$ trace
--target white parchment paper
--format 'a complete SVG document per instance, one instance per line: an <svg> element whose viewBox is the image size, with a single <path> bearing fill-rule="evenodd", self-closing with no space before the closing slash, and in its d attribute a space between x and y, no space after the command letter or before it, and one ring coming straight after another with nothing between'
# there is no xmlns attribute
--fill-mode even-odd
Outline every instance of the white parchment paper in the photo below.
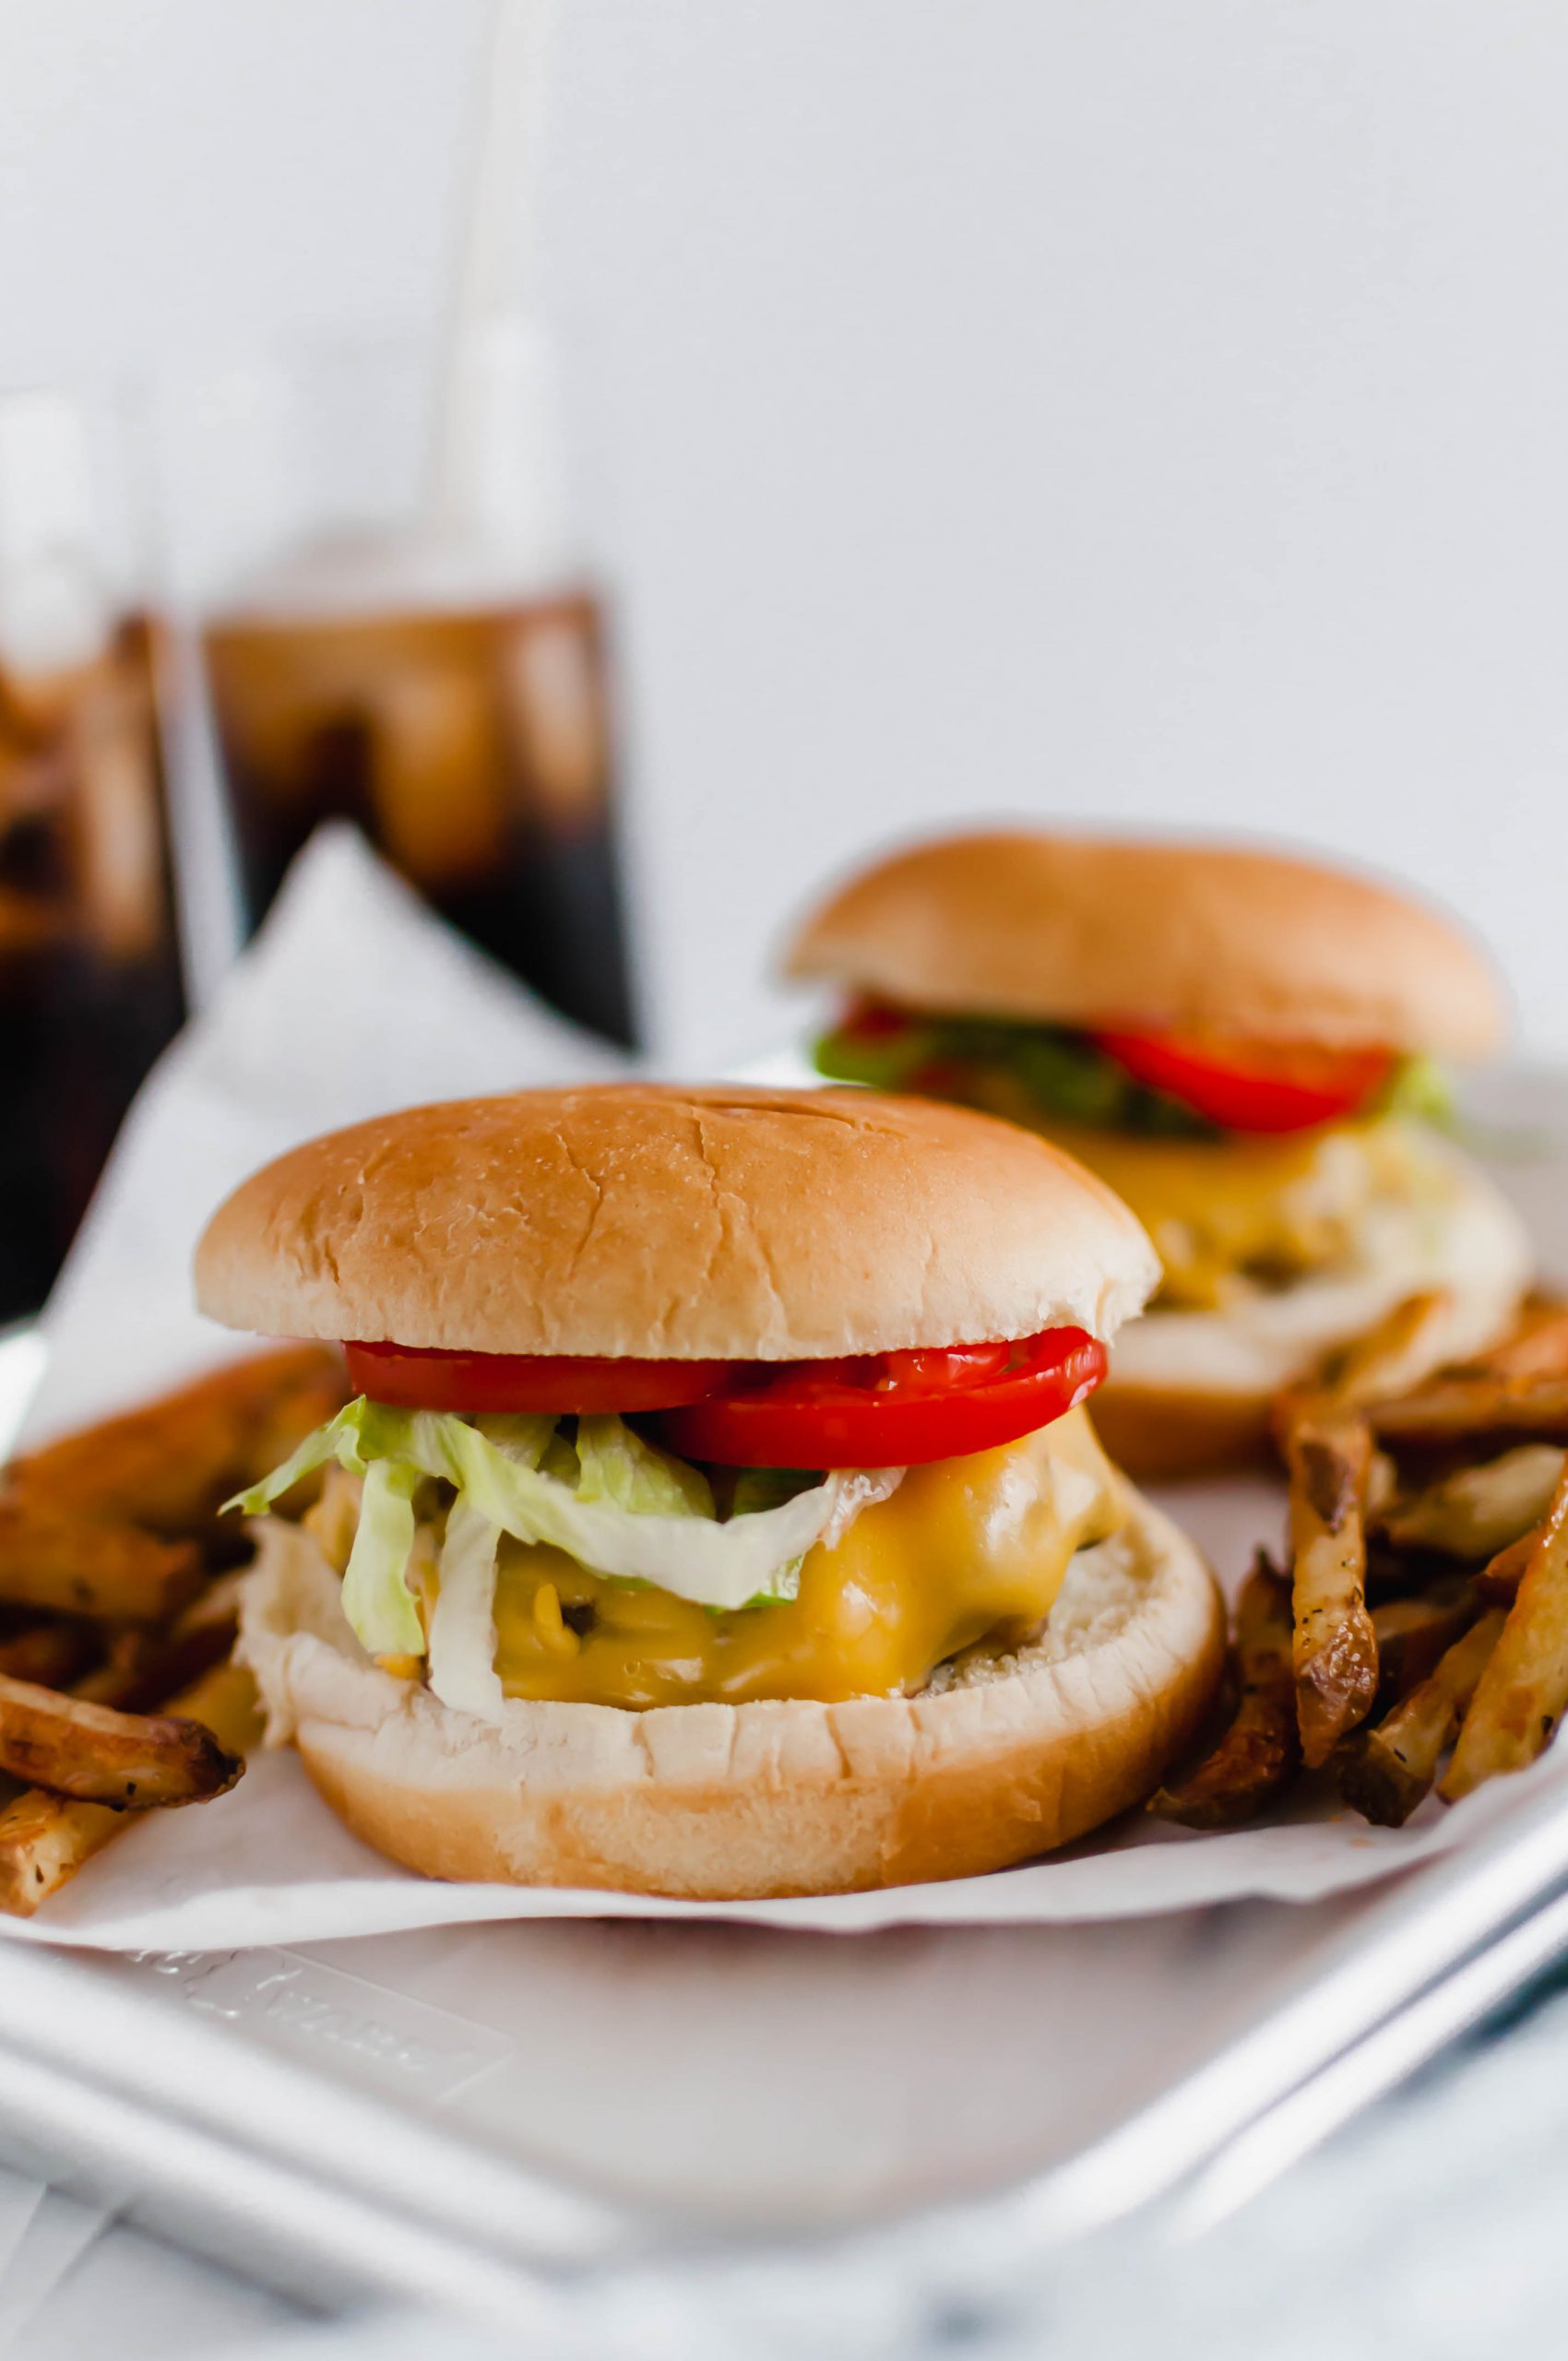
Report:
<svg viewBox="0 0 1568 2361"><path fill-rule="evenodd" d="M401 1103L615 1072L612 1054L563 1023L430 917L351 833L323 834L298 864L267 925L208 1014L174 1045L141 1094L49 1313L50 1361L30 1430L38 1435L114 1408L249 1345L201 1321L189 1307L189 1260L196 1235L221 1195L256 1164L312 1133ZM607 1893L450 1885L422 1880L366 1851L319 1802L291 1753L259 1758L232 1795L200 1809L144 1816L30 1923L0 1918L3 1937L136 1950L212 1950L300 1942L499 1918L553 1916L729 1917L784 1927L849 1932L902 1923L1009 1923L1127 1917L1257 1895L1309 1901L1374 1880L1472 1837L1543 1785L1568 1785L1567 1747L1519 1779L1496 1783L1450 1812L1431 1801L1403 1832L1371 1829L1326 1792L1305 1792L1281 1821L1223 1835L1177 1831L1137 1817L1050 1859L990 1877L872 1894L738 1904L695 1904ZM1276 1487L1252 1478L1164 1494L1233 1588L1258 1540L1278 1538L1283 1498ZM1533 1212L1562 1202L1562 1161L1535 1161L1519 1192Z"/></svg>

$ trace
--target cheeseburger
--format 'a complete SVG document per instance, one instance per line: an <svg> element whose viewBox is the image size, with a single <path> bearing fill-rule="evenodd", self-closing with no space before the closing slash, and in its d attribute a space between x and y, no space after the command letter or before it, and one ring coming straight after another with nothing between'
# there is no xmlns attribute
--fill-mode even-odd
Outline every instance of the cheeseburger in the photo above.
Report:
<svg viewBox="0 0 1568 2361"><path fill-rule="evenodd" d="M633 1087L532 1092L399 1112L305 1145L247 1180L214 1216L196 1256L200 1303L231 1326L344 1342L355 1398L241 1504L257 1517L309 1473L327 1471L303 1524L263 1516L242 1635L277 1739L292 1739L325 1799L373 1846L432 1876L720 1897L830 1892L992 1870L1066 1842L1144 1797L1193 1734L1216 1685L1223 1634L1214 1584L1191 1544L1108 1464L1083 1406L1103 1377L1110 1340L1158 1276L1146 1237L1111 1191L1040 1138L967 1110L867 1094Z"/></svg>
<svg viewBox="0 0 1568 2361"><path fill-rule="evenodd" d="M1503 1014L1495 980L1467 938L1431 910L1367 880L1277 854L1230 848L1083 839L1022 832L968 836L917 846L860 874L806 921L789 957L795 976L831 979L847 995L842 1015L815 1050L825 1075L985 1109L1049 1136L1105 1179L1146 1226L1165 1269L1151 1312L1126 1339L1098 1415L1110 1445L1136 1474L1167 1475L1247 1458L1265 1442L1269 1398L1410 1293L1443 1290L1450 1310L1431 1330L1433 1360L1478 1350L1505 1325L1527 1276L1527 1248L1515 1216L1450 1138L1448 1062L1481 1059L1499 1046Z"/></svg>

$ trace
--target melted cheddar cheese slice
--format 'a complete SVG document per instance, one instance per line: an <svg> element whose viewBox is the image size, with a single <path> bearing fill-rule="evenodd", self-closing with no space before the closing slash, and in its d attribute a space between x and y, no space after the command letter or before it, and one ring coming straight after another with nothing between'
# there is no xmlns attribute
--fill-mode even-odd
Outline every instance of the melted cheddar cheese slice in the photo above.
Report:
<svg viewBox="0 0 1568 2361"><path fill-rule="evenodd" d="M496 1595L497 1668L508 1695L632 1707L790 1698L831 1701L917 1691L938 1665L981 1642L1014 1647L1033 1633L1051 1608L1075 1548L1107 1536L1122 1520L1116 1479L1081 1408L1008 1447L909 1470L891 1499L863 1511L835 1547L806 1553L796 1599L717 1614L661 1590L600 1580L557 1549L504 1541Z"/></svg>
<svg viewBox="0 0 1568 2361"><path fill-rule="evenodd" d="M975 1096L992 1110L1042 1133L1105 1180L1142 1221L1164 1265L1165 1278L1156 1301L1164 1308L1218 1308L1245 1290L1283 1287L1306 1275L1351 1265L1359 1261L1371 1217L1384 1207L1416 1208L1440 1203L1452 1192L1447 1163L1419 1125L1392 1116L1327 1126L1292 1134L1225 1134L1213 1139L1148 1136L1049 1121L1011 1076L990 1076Z"/></svg>

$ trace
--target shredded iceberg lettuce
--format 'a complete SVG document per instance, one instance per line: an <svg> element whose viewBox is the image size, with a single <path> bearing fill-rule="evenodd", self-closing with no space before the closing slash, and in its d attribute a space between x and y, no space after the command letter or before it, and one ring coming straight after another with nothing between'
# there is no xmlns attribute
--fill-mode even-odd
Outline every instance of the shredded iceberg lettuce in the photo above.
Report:
<svg viewBox="0 0 1568 2361"><path fill-rule="evenodd" d="M416 1528L412 1500L419 1472L390 1460L377 1459L366 1466L357 1529L343 1580L342 1602L346 1618L369 1652L378 1655L422 1655L424 1651L424 1634L418 1608L406 1579Z"/></svg>
<svg viewBox="0 0 1568 2361"><path fill-rule="evenodd" d="M440 1560L438 1593L431 1619L429 1637L429 1679L431 1689L443 1703L493 1721L499 1720L505 1696L495 1664L498 1639L494 1605L500 1529L459 1500L449 1512Z"/></svg>
<svg viewBox="0 0 1568 2361"><path fill-rule="evenodd" d="M613 1417L582 1418L571 1445L548 1417L480 1417L392 1408L360 1397L316 1431L278 1470L227 1505L259 1514L304 1476L332 1459L365 1478L365 1503L344 1584L344 1612L362 1644L374 1655L423 1655L424 1634L407 1575L419 1483L434 1477L456 1488L447 1527L462 1515L454 1555L459 1602L445 1619L438 1604L432 1624L433 1679L493 1701L493 1691L475 1675L481 1655L493 1677L493 1549L487 1569L479 1528L558 1548L600 1577L653 1584L705 1607L723 1611L796 1596L802 1559L821 1541L831 1547L862 1508L891 1495L903 1470L837 1471L770 1504L719 1521L709 1486L699 1471L656 1450Z"/></svg>
<svg viewBox="0 0 1568 2361"><path fill-rule="evenodd" d="M595 1415L579 1417L575 1445L581 1473L576 1488L577 1500L588 1505L601 1501L636 1514L659 1513L713 1518L716 1513L711 1487L699 1470L656 1449L617 1417Z"/></svg>

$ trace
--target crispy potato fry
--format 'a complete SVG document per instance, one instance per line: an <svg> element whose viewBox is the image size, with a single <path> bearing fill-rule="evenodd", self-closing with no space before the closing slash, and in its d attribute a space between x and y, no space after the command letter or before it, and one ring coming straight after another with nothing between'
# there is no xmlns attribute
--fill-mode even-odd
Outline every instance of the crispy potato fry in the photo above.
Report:
<svg viewBox="0 0 1568 2361"><path fill-rule="evenodd" d="M0 1674L53 1688L64 1687L80 1675L95 1653L94 1634L86 1623L59 1620L28 1626L0 1641Z"/></svg>
<svg viewBox="0 0 1568 2361"><path fill-rule="evenodd" d="M1336 1410L1359 1409L1388 1395L1408 1392L1436 1366L1453 1313L1453 1298L1443 1290L1430 1290L1404 1299L1372 1328L1350 1342L1333 1358L1319 1385Z"/></svg>
<svg viewBox="0 0 1568 2361"><path fill-rule="evenodd" d="M1389 1455L1374 1448L1370 1457L1363 1503L1364 1519L1369 1525L1378 1524L1394 1506L1399 1495L1399 1479L1396 1465Z"/></svg>
<svg viewBox="0 0 1568 2361"><path fill-rule="evenodd" d="M1336 1757L1338 1782L1344 1799L1375 1825L1402 1826L1432 1787L1443 1757L1488 1665L1503 1627L1505 1610L1494 1607L1449 1646L1429 1675L1373 1730L1356 1732Z"/></svg>
<svg viewBox="0 0 1568 2361"><path fill-rule="evenodd" d="M1467 1560L1490 1560L1514 1540L1538 1527L1547 1514L1564 1467L1564 1451L1550 1443L1524 1443L1479 1465L1460 1469L1396 1505L1381 1519L1383 1532L1396 1548L1429 1549Z"/></svg>
<svg viewBox="0 0 1568 2361"><path fill-rule="evenodd" d="M1568 1377L1568 1304L1557 1299L1541 1297L1528 1302L1515 1331L1480 1358L1476 1365L1499 1378L1531 1381L1545 1377Z"/></svg>
<svg viewBox="0 0 1568 2361"><path fill-rule="evenodd" d="M1217 1744L1182 1780L1159 1789L1146 1806L1151 1812L1192 1828L1218 1829L1238 1826L1256 1816L1289 1782L1301 1762L1291 1654L1292 1626L1289 1583L1260 1551L1238 1600L1236 1646L1240 1693L1233 1718Z"/></svg>
<svg viewBox="0 0 1568 2361"><path fill-rule="evenodd" d="M1470 1579L1478 1594L1485 1602L1511 1605L1517 1594L1518 1587L1534 1549L1537 1535L1533 1530L1504 1548Z"/></svg>
<svg viewBox="0 0 1568 2361"><path fill-rule="evenodd" d="M1371 1609L1379 1655L1379 1676L1376 1708L1386 1711L1432 1673L1442 1657L1477 1619L1483 1607L1473 1584L1464 1575L1453 1574L1425 1592L1383 1601Z"/></svg>
<svg viewBox="0 0 1568 2361"><path fill-rule="evenodd" d="M1488 1439L1515 1435L1568 1442L1568 1377L1517 1379L1462 1373L1440 1375L1408 1394L1375 1403L1367 1412L1379 1442L1402 1445L1449 1445L1474 1442L1479 1449Z"/></svg>
<svg viewBox="0 0 1568 2361"><path fill-rule="evenodd" d="M267 1352L219 1370L158 1401L50 1444L17 1462L11 1478L18 1489L68 1505L77 1517L131 1522L168 1535L194 1533L212 1516L223 1500L269 1471L346 1399L346 1378L340 1357L327 1347L306 1345Z"/></svg>
<svg viewBox="0 0 1568 2361"><path fill-rule="evenodd" d="M145 1809L208 1799L232 1786L261 1733L253 1682L227 1659L234 1638L237 1577L210 1572L240 1555L243 1536L231 1547L208 1523L223 1498L267 1471L345 1398L341 1358L326 1347L271 1353L188 1387L159 1403L32 1453L0 1481L0 1911L29 1916Z"/></svg>
<svg viewBox="0 0 1568 2361"><path fill-rule="evenodd" d="M68 1799L30 1788L0 1813L0 1913L27 1916L63 1887L94 1854L124 1829L135 1825L140 1815L97 1804ZM169 1711L201 1723L231 1754L244 1757L261 1744L262 1726L254 1682L245 1668L230 1663L220 1666L169 1702Z"/></svg>
<svg viewBox="0 0 1568 2361"><path fill-rule="evenodd" d="M1565 1469L1547 1519L1539 1530L1495 1650L1483 1673L1462 1727L1441 1793L1455 1801L1493 1776L1521 1770L1536 1759L1549 1742L1568 1701L1568 1473Z"/></svg>
<svg viewBox="0 0 1568 2361"><path fill-rule="evenodd" d="M169 1542L129 1525L84 1520L68 1499L45 1498L28 1487L14 1483L0 1492L0 1600L33 1610L113 1621L163 1622L190 1602L203 1585L200 1551L192 1541Z"/></svg>
<svg viewBox="0 0 1568 2361"><path fill-rule="evenodd" d="M222 1662L230 1655L236 1632L236 1618L232 1608L228 1615L189 1619L168 1634L129 1631L118 1636L104 1664L73 1683L71 1693L79 1700L133 1714L146 1714Z"/></svg>
<svg viewBox="0 0 1568 2361"><path fill-rule="evenodd" d="M9 1776L71 1798L140 1809L205 1800L232 1786L243 1773L243 1761L225 1751L203 1725L182 1717L130 1714L0 1675L0 1768Z"/></svg>
<svg viewBox="0 0 1568 2361"><path fill-rule="evenodd" d="M1298 1718L1304 1762L1316 1768L1371 1709L1377 1691L1378 1659L1375 1631L1364 1597L1366 1554L1361 1503L1372 1455L1371 1435L1364 1421L1354 1414L1300 1415L1287 1435L1295 1633L1294 1662Z"/></svg>
<svg viewBox="0 0 1568 2361"><path fill-rule="evenodd" d="M1276 1397L1271 1417L1276 1442L1288 1459L1290 1432L1301 1423L1345 1415L1387 1396L1408 1392L1432 1370L1440 1356L1442 1336L1452 1317L1452 1298L1443 1290L1430 1290L1401 1299L1375 1326L1329 1356L1315 1374L1284 1390ZM1393 1463L1377 1454L1369 1467L1362 1492L1371 1503L1381 1506L1396 1479Z"/></svg>
<svg viewBox="0 0 1568 2361"><path fill-rule="evenodd" d="M73 1877L88 1859L134 1820L134 1816L103 1805L69 1801L37 1789L29 1789L0 1811L0 1914L27 1917Z"/></svg>

